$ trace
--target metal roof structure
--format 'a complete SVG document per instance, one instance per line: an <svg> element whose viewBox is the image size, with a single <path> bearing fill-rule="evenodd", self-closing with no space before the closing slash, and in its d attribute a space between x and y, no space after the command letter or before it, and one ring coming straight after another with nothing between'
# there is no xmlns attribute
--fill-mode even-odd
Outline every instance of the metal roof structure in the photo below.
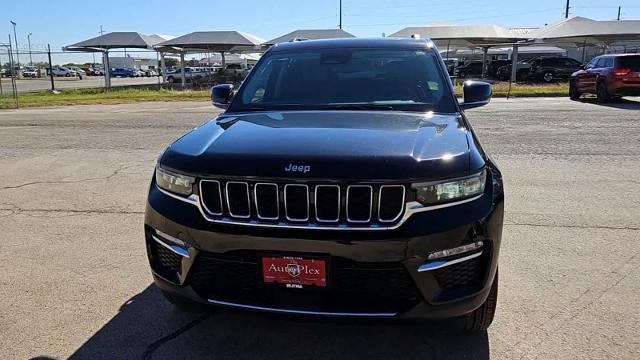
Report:
<svg viewBox="0 0 640 360"><path fill-rule="evenodd" d="M496 25L429 25L431 26L413 27L407 27L388 36L391 37L410 37L413 35L419 35L420 37L429 38L439 47L451 47L455 48L466 47L490 47L503 44L509 44L519 41L526 40L526 37L510 30Z"/></svg>
<svg viewBox="0 0 640 360"><path fill-rule="evenodd" d="M102 52L112 49L123 48L129 48L152 49L157 43L167 40L158 35L146 35L136 32L111 32L106 34L63 47L63 50L68 51Z"/></svg>
<svg viewBox="0 0 640 360"><path fill-rule="evenodd" d="M251 34L237 31L197 31L155 44L155 48L159 51L176 53L185 52L209 51L216 52L255 52L265 40Z"/></svg>
<svg viewBox="0 0 640 360"><path fill-rule="evenodd" d="M354 38L355 36L341 29L299 29L286 34L268 41L264 42L264 45L273 45L278 43L287 42L297 39L302 39L315 40L322 39L345 38Z"/></svg>
<svg viewBox="0 0 640 360"><path fill-rule="evenodd" d="M559 21L533 32L527 36L537 42L556 43L571 43L582 46L587 45L594 45L609 44L622 41L640 41L640 20L599 21L582 17L577 16Z"/></svg>

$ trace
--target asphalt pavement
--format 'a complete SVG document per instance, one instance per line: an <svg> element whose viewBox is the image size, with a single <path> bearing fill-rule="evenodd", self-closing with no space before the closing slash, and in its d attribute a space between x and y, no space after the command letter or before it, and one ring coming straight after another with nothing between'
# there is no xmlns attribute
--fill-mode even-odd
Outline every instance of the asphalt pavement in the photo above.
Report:
<svg viewBox="0 0 640 360"><path fill-rule="evenodd" d="M36 357L87 359L168 359L201 358L336 359L340 358L397 359L457 358L462 359L587 359L640 359L640 189L640 98L603 106L587 101L575 102L564 98L495 99L490 105L467 112L484 147L492 154L505 175L506 213L501 258L498 308L493 326L486 332L463 334L448 331L446 324L339 320L290 317L223 311L185 314L169 305L152 283L143 241L143 214L146 192L157 156L171 140L215 114L216 110L204 102L98 105L0 111L0 281L0 359L24 359Z"/></svg>

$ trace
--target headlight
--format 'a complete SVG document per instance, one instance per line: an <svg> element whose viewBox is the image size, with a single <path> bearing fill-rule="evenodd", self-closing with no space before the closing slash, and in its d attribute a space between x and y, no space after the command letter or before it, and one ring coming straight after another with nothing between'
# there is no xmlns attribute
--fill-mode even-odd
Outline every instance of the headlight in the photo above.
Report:
<svg viewBox="0 0 640 360"><path fill-rule="evenodd" d="M481 172L465 178L449 181L415 184L412 187L416 190L417 196L417 200L424 205L430 205L469 198L484 192L486 177L486 170L482 170Z"/></svg>
<svg viewBox="0 0 640 360"><path fill-rule="evenodd" d="M191 195L193 191L193 186L195 179L191 177L174 173L161 168L161 167L157 165L155 174L156 180L156 184L161 188L165 190L184 195Z"/></svg>

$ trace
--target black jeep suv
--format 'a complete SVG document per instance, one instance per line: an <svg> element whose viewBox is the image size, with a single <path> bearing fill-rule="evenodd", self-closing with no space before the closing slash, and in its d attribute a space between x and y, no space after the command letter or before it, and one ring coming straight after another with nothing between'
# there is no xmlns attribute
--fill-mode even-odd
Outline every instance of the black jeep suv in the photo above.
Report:
<svg viewBox="0 0 640 360"><path fill-rule="evenodd" d="M460 317L468 330L486 329L491 323L496 305L498 277L497 265L503 224L503 191L501 173L480 145L462 109L487 104L492 92L487 83L467 82L464 87L464 102L458 103L441 57L431 41L414 39L345 39L294 42L276 45L266 52L237 91L229 84L212 87L212 103L227 110L176 140L160 155L150 187L145 218L146 247L155 282L170 302L181 308L204 304L271 312L327 316L433 318Z"/></svg>

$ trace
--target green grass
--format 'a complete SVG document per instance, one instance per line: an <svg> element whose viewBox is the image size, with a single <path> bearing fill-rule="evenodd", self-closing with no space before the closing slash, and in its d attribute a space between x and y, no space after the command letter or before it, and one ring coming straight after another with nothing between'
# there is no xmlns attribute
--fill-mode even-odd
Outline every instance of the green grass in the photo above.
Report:
<svg viewBox="0 0 640 360"><path fill-rule="evenodd" d="M86 89L64 90L57 94L47 91L19 93L20 108L94 104L117 104L150 101L203 101L209 99L209 92L205 90L191 90L181 91L162 89L115 88L109 91L102 89ZM512 84L511 97L560 96L568 96L568 84ZM509 83L495 83L493 87L493 94L497 97L505 97L508 91ZM0 109L15 108L15 99L6 94L0 96ZM456 84L455 89L458 96L462 96L462 86Z"/></svg>
<svg viewBox="0 0 640 360"><path fill-rule="evenodd" d="M109 91L102 89L89 89L63 90L56 94L49 91L32 92L19 94L19 102L21 108L32 107L38 107L93 104L117 104L147 101L200 101L209 99L209 92L205 90L201 91L179 91L163 89L137 89L125 88L123 89L113 89ZM5 94L0 97L0 109L15 108L15 100L9 95Z"/></svg>

